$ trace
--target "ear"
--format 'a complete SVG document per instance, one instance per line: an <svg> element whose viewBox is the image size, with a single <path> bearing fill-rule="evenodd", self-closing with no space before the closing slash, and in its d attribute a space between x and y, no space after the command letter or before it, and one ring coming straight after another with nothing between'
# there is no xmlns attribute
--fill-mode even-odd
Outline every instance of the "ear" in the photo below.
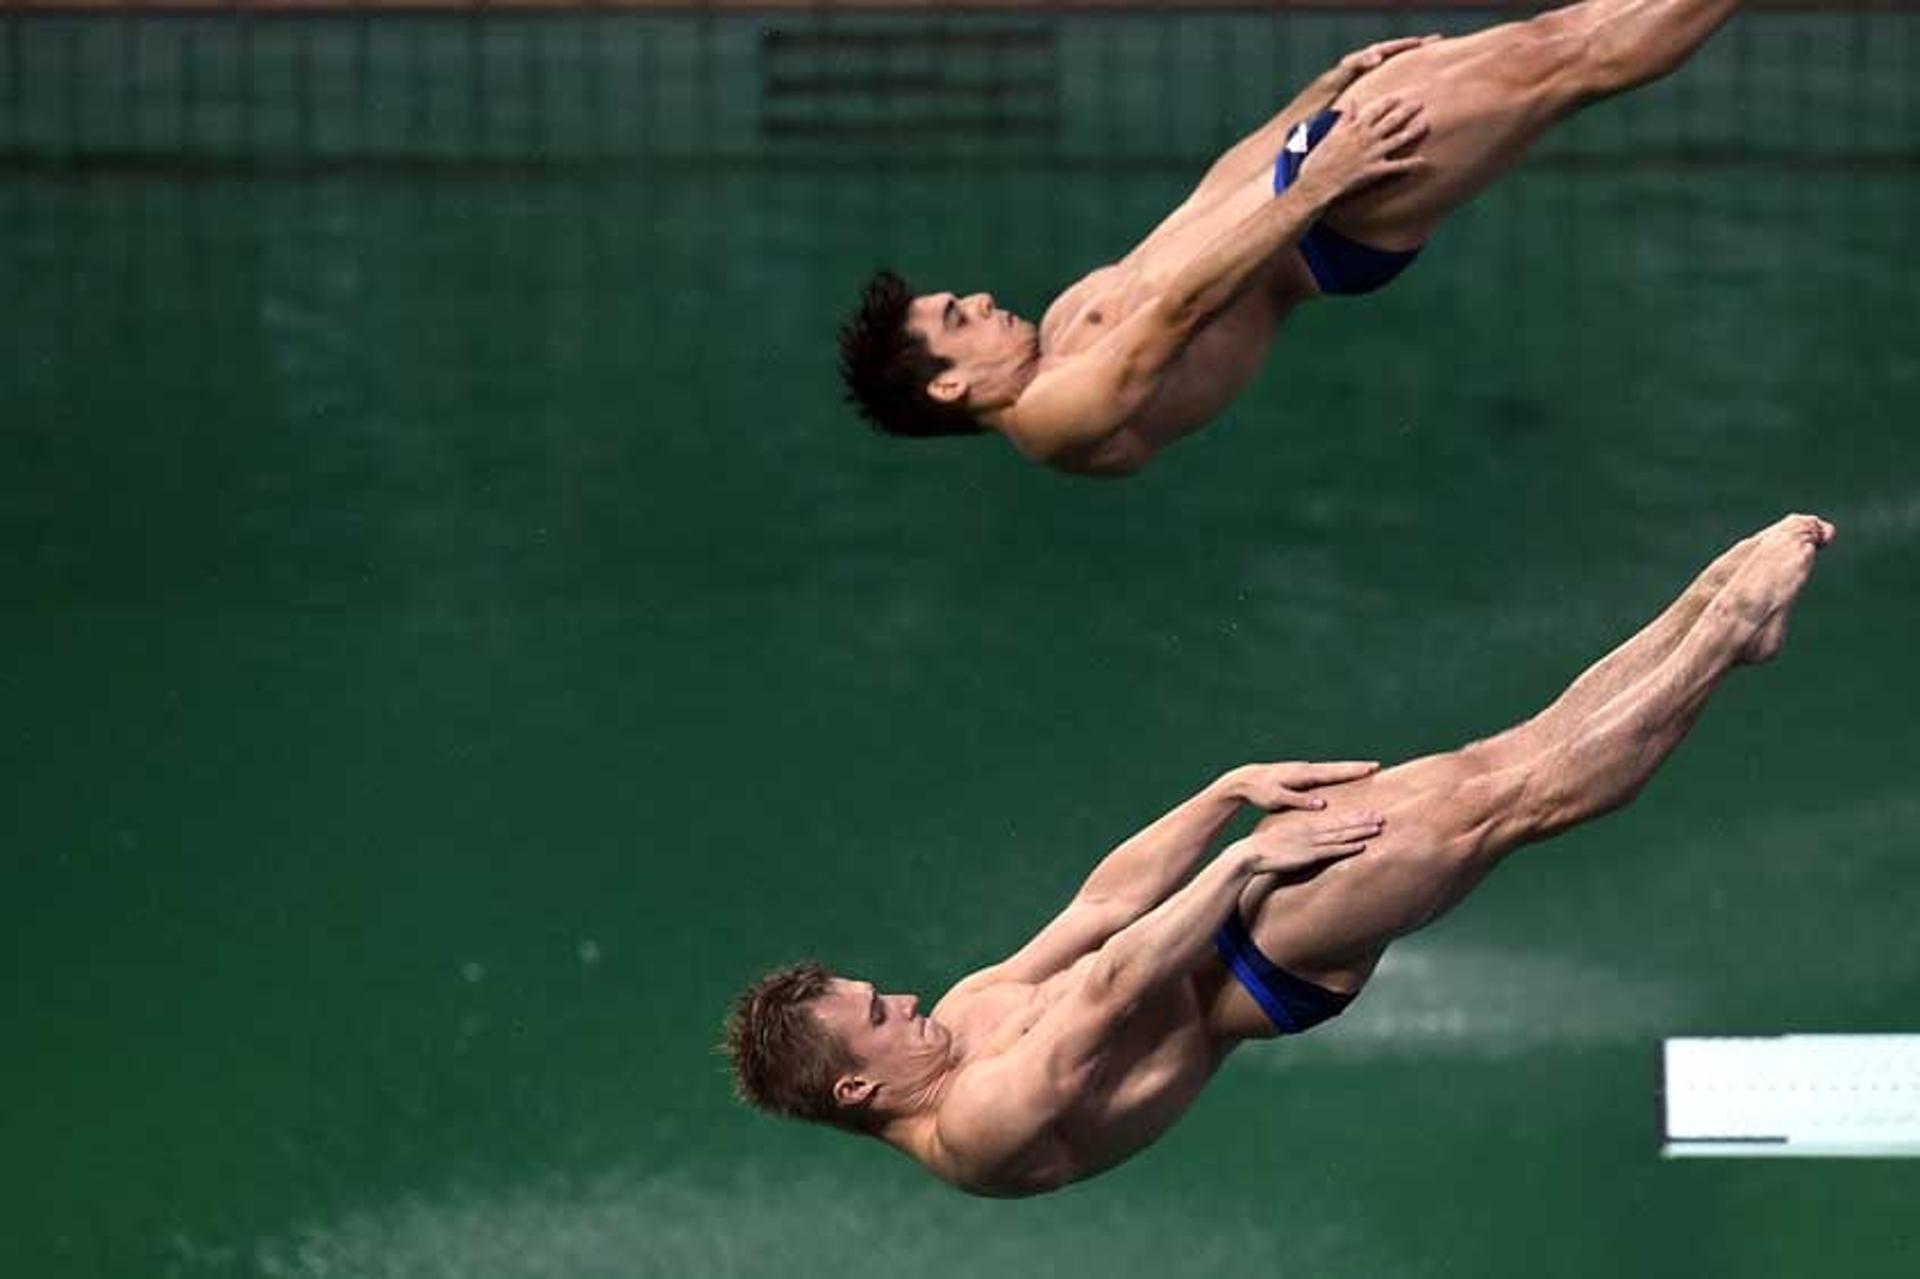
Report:
<svg viewBox="0 0 1920 1279"><path fill-rule="evenodd" d="M960 402L968 392L968 383L952 369L948 369L934 378L927 386L927 394L937 402L950 405Z"/></svg>
<svg viewBox="0 0 1920 1279"><path fill-rule="evenodd" d="M834 1100L839 1106L854 1107L868 1104L877 1088L877 1082L855 1075L846 1075L839 1078L835 1083L833 1089Z"/></svg>

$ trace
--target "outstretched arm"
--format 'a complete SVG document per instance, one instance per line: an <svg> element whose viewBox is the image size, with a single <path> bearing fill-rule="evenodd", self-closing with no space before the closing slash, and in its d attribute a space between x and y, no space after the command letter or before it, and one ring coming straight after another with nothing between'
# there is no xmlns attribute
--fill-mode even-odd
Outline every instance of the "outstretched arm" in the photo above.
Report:
<svg viewBox="0 0 1920 1279"><path fill-rule="evenodd" d="M1098 865L1063 911L1006 961L974 975L968 982L1007 980L1038 982L1089 953L1175 892L1215 838L1244 803L1272 812L1288 808L1322 809L1326 804L1308 793L1311 789L1362 777L1378 769L1378 762L1252 764L1232 769L1116 847ZM1310 827L1306 838L1319 844L1344 843L1354 823L1343 819Z"/></svg>
<svg viewBox="0 0 1920 1279"><path fill-rule="evenodd" d="M1268 827L1230 845L1161 904L1109 939L1096 953L1083 980L1050 1007L1016 1045L967 1078L940 1109L938 1139L958 1164L974 1168L1000 1166L1037 1146L1054 1121L1087 1095L1106 1062L1108 1049L1154 992L1192 970L1210 950L1213 932L1234 907L1243 888L1258 875L1301 873L1362 851L1367 830L1378 830L1378 814L1346 818L1355 835L1345 842L1312 843L1296 828Z"/></svg>
<svg viewBox="0 0 1920 1279"><path fill-rule="evenodd" d="M1155 294L1088 351L1037 376L996 424L1026 455L1058 463L1082 456L1113 436L1157 390L1165 373L1193 335L1231 304L1279 252L1295 243L1336 198L1370 183L1416 169L1422 161L1405 153L1425 134L1420 105L1385 97L1337 123L1303 164L1297 179L1286 191L1213 234L1192 257L1163 274Z"/></svg>

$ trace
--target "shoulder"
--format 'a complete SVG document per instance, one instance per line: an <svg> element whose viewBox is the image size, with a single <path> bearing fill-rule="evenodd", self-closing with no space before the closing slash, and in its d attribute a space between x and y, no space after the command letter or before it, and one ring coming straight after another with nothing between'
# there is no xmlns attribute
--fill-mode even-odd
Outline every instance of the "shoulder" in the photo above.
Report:
<svg viewBox="0 0 1920 1279"><path fill-rule="evenodd" d="M1070 1178L1070 1151L1055 1127L1061 1111L1045 1073L1023 1064L1017 1056L997 1057L960 1070L938 1108L924 1162L941 1177L977 1194L1018 1195L1051 1188Z"/></svg>
<svg viewBox="0 0 1920 1279"><path fill-rule="evenodd" d="M1126 429L1135 406L1128 394L1125 354L1094 349L1056 360L1036 377L1012 406L1002 412L991 425L1025 457L1063 471L1101 475L1123 475L1138 471L1152 453Z"/></svg>
<svg viewBox="0 0 1920 1279"><path fill-rule="evenodd" d="M943 994L930 1011L937 1018L950 1022L977 1009L983 996L988 995L996 989L1011 984L1000 963L972 972L959 980Z"/></svg>

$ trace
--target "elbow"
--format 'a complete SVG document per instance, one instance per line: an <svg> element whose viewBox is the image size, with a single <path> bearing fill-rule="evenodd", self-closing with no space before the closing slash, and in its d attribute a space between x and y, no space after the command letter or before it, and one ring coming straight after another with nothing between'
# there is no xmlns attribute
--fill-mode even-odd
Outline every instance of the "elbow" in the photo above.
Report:
<svg viewBox="0 0 1920 1279"><path fill-rule="evenodd" d="M1088 929L1104 939L1110 939L1157 904L1157 900L1135 894L1096 888L1076 894L1073 904L1078 912L1082 912ZM1092 953L1103 958L1110 948L1104 943Z"/></svg>
<svg viewBox="0 0 1920 1279"><path fill-rule="evenodd" d="M1024 425L1004 432L1017 450L1026 458L1054 469L1072 473L1086 473L1090 453L1100 448L1114 427L1098 421L1078 418L1064 418L1047 422L1042 428Z"/></svg>
<svg viewBox="0 0 1920 1279"><path fill-rule="evenodd" d="M1128 431L1120 430L1103 438L1097 438L1071 446L1064 445L1041 460L1052 469L1068 474L1106 480L1127 478L1142 471L1154 453L1151 449L1136 442Z"/></svg>
<svg viewBox="0 0 1920 1279"><path fill-rule="evenodd" d="M1115 1020L1123 1019L1138 1005L1142 991L1137 977L1138 959L1126 949L1107 945L1097 952L1082 985L1081 996L1105 1018Z"/></svg>
<svg viewBox="0 0 1920 1279"><path fill-rule="evenodd" d="M1141 441L1130 431L1123 430L1110 438L1100 449L1087 468L1087 474L1101 478L1114 479L1130 477L1143 470L1153 455L1153 450Z"/></svg>
<svg viewBox="0 0 1920 1279"><path fill-rule="evenodd" d="M1159 324L1171 332L1184 335L1198 328L1200 324L1214 308L1209 299L1209 291L1202 287L1180 287L1174 286L1156 300Z"/></svg>

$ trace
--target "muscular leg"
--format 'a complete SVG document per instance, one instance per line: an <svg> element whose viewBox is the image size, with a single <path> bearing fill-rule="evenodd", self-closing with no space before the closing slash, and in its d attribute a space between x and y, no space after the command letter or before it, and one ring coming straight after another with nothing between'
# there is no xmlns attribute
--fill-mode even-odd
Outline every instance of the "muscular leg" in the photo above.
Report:
<svg viewBox="0 0 1920 1279"><path fill-rule="evenodd" d="M1662 77L1681 65L1733 11L1739 0L1587 0L1531 18L1412 50L1357 81L1334 105L1338 108L1400 92L1423 102L1430 132L1419 149L1429 162L1423 171L1362 192L1335 205L1327 220L1335 229L1379 249L1410 249L1424 243L1440 220L1517 163L1545 129L1590 102Z"/></svg>
<svg viewBox="0 0 1920 1279"><path fill-rule="evenodd" d="M1559 737L1664 660L1690 631L1698 617L1746 559L1758 539L1758 534L1735 544L1706 567L1695 580L1653 621L1579 676L1551 705L1526 722L1478 745L1488 752L1523 757Z"/></svg>
<svg viewBox="0 0 1920 1279"><path fill-rule="evenodd" d="M1295 974L1337 989L1354 990L1364 983L1387 943L1432 921L1459 901L1509 852L1624 805L1635 796L1689 729L1720 680L1735 665L1771 658L1818 547L1831 537L1831 527L1812 517L1795 515L1752 539L1728 578L1661 658L1603 700L1590 700L1585 715L1559 717L1551 734L1535 734L1530 753L1489 749L1491 742L1421 759L1324 791L1331 808L1375 809L1387 815L1386 833L1362 855L1330 866L1307 881L1251 891L1242 899L1241 912L1262 952ZM1227 981L1215 1001L1211 1019L1216 1032L1229 1039L1269 1035L1272 1028L1242 989ZM1665 614L1636 639L1653 642L1670 619ZM1265 819L1268 824L1314 820L1309 814L1287 813Z"/></svg>

